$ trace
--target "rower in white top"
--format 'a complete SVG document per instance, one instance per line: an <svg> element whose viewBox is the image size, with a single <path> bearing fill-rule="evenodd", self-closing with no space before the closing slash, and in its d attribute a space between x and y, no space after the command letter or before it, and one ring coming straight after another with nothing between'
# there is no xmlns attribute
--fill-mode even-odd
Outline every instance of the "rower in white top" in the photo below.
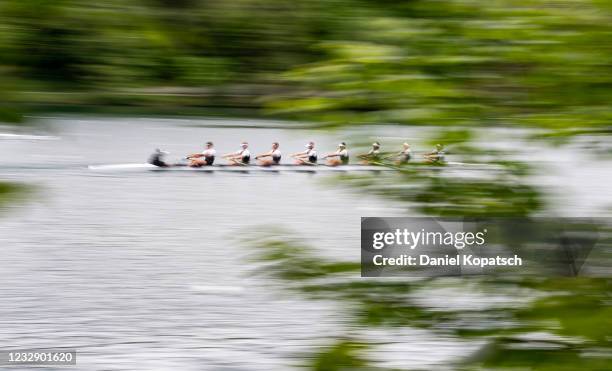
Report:
<svg viewBox="0 0 612 371"><path fill-rule="evenodd" d="M338 149L333 153L327 154L324 158L328 160L327 162L328 166L348 165L349 161L349 156L348 151L346 147L346 142L342 142L338 145Z"/></svg>
<svg viewBox="0 0 612 371"><path fill-rule="evenodd" d="M274 142L270 151L256 156L255 159L259 160L259 165L263 166L267 166L278 165L281 159L281 153L279 149L279 142Z"/></svg>
<svg viewBox="0 0 612 371"><path fill-rule="evenodd" d="M291 155L295 160L296 165L317 165L317 153L315 149L315 143L311 141L306 144L306 150L301 152L296 153Z"/></svg>
<svg viewBox="0 0 612 371"><path fill-rule="evenodd" d="M444 148L442 144L437 144L435 149L432 151L428 153L424 154L424 155L426 162L431 163L443 163L445 159L445 155Z"/></svg>
<svg viewBox="0 0 612 371"><path fill-rule="evenodd" d="M396 160L396 164L399 165L408 163L411 160L412 156L411 145L406 142L404 142L402 150L398 153L396 153L386 158L395 158Z"/></svg>
<svg viewBox="0 0 612 371"><path fill-rule="evenodd" d="M362 159L362 164L376 163L380 163L381 160L380 155L380 143L378 142L374 142L373 144L372 142L372 147L370 150L367 154L358 155L358 157Z"/></svg>
<svg viewBox="0 0 612 371"><path fill-rule="evenodd" d="M189 165L191 167L212 166L214 162L216 153L213 143L208 141L205 146L205 150L200 153L195 153L188 156L187 159L190 160Z"/></svg>
<svg viewBox="0 0 612 371"><path fill-rule="evenodd" d="M241 149L235 152L221 156L225 158L229 161L230 165L235 165L242 166L250 164L250 152L247 147L249 146L247 142L241 142Z"/></svg>

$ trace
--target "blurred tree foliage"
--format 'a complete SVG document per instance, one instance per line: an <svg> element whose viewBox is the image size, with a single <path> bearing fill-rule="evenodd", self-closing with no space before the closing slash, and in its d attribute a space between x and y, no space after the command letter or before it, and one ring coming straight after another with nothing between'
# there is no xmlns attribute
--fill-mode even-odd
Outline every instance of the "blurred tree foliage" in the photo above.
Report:
<svg viewBox="0 0 612 371"><path fill-rule="evenodd" d="M17 200L22 199L25 193L30 190L27 186L20 184L10 182L0 181L0 207L1 207L10 202L13 202Z"/></svg>
<svg viewBox="0 0 612 371"><path fill-rule="evenodd" d="M609 332L612 321L612 308L610 304L610 281L608 277L572 277L562 276L546 277L530 274L521 274L448 277L424 277L404 280L392 279L358 279L360 265L322 259L314 256L313 248L294 238L290 231L273 230L262 234L253 233L250 242L256 248L254 258L262 264L259 273L285 282L290 290L313 300L333 300L341 302L345 318L349 321L346 334L328 347L320 349L311 359L310 367L316 370L361 369L386 370L365 355L376 354L377 343L362 337L365 332L351 330L355 328L373 328L391 331L399 327L427 329L444 337L454 335L459 340L480 340L482 344L479 350L448 366L453 369L476 370L510 369L523 370L604 370L609 368L611 346ZM420 302L418 292L431 293L435 301L444 305L450 292L456 291L455 295L477 289L484 297L501 295L519 300L473 309L457 308L450 302L442 308L429 306ZM609 238L601 259L610 262ZM533 247L528 243L514 251L521 255ZM408 363L405 369L414 369Z"/></svg>
<svg viewBox="0 0 612 371"><path fill-rule="evenodd" d="M80 0L6 0L0 3L0 73L14 82L2 87L6 96L0 111L4 119L16 119L8 110L23 104L62 104L67 106L117 104L140 106L168 105L204 107L216 104L209 95L237 94L218 91L232 85L256 84L275 88L254 89L241 99L224 102L228 106L259 107L264 96L268 113L338 124L387 122L421 124L516 124L555 128L573 128L577 126L607 126L612 113L608 101L612 78L610 49L607 45L612 32L612 8L607 1L575 0L496 0L484 2L472 0L406 1L340 0L231 0L145 0L88 2ZM217 89L199 91L187 90L189 98L160 89L170 87ZM59 94L78 91L77 95Z"/></svg>
<svg viewBox="0 0 612 371"><path fill-rule="evenodd" d="M249 0L227 1L193 1L169 2L150 0L123 1L109 0L94 3L85 1L65 0L50 2L42 0L3 1L1 10L3 18L2 64L14 68L18 75L27 80L67 83L71 86L99 88L106 85L136 87L160 84L206 85L241 79L264 72L285 70L294 64L309 60L309 45L314 42L317 29L312 12L286 1L273 1L264 2Z"/></svg>
<svg viewBox="0 0 612 371"><path fill-rule="evenodd" d="M205 97L214 94L207 90L187 90L194 87L213 88L234 84L256 84L270 83L269 78L296 65L317 60L322 54L312 46L333 29L334 18L320 17L329 7L324 1L309 1L298 3L282 0L258 1L254 0L218 1L204 0L182 1L140 0L125 1L111 0L92 2L77 0L7 0L0 3L0 74L16 78L12 93L26 92L18 96L10 95L7 106L15 108L21 105L54 104L67 106L117 104L140 106L154 105L199 106L212 105ZM163 87L180 87L169 94ZM179 99L180 94L203 97ZM248 101L233 102L234 105L251 105ZM247 100L253 100L259 94L247 94ZM66 92L79 92L71 95Z"/></svg>
<svg viewBox="0 0 612 371"><path fill-rule="evenodd" d="M609 1L537 1L496 0L492 1L442 0L443 1L366 2L372 9L352 20L354 30L347 40L323 40L319 45L328 55L324 60L294 68L284 76L287 80L304 87L302 95L271 101L269 107L274 112L300 115L340 124L349 122L369 124L383 122L455 125L460 124L517 124L557 129L585 126L608 126L612 113L608 98L612 80L611 50L605 45L612 34L612 14Z"/></svg>

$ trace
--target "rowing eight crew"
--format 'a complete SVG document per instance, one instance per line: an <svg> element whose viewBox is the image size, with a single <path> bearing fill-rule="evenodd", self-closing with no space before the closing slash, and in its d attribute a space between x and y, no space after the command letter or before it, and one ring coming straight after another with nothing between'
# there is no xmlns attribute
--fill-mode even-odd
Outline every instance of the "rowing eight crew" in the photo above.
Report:
<svg viewBox="0 0 612 371"><path fill-rule="evenodd" d="M382 160L395 159L396 164L401 164L409 162L412 157L411 149L409 143L404 143L402 150L398 153L394 153L388 156L382 156L379 142L374 142L371 149L367 154L359 155L365 164L381 164ZM214 164L216 151L212 142L206 142L204 152L191 154L185 158L189 160L189 166L193 167L210 166ZM307 142L305 150L291 155L296 165L316 165L318 160L317 153L315 149L315 142ZM250 164L251 155L248 149L249 146L247 142L242 142L238 151L223 155L230 165L243 166ZM273 142L270 150L262 154L254 156L260 166L271 166L280 164L281 158L280 146L278 142ZM327 166L347 165L349 162L349 156L346 143L342 141L335 152L327 154L322 158L327 159ZM439 163L444 161L444 150L442 144L437 144L434 150L423 155L426 161L430 163ZM163 156L167 153L157 149L148 162L156 166L164 167L169 166L163 160Z"/></svg>

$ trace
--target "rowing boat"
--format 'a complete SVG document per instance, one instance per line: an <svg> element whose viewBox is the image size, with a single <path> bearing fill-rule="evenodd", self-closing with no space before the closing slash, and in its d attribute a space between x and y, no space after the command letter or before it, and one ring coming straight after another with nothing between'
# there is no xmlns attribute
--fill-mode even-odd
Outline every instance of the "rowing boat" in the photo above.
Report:
<svg viewBox="0 0 612 371"><path fill-rule="evenodd" d="M270 166L252 165L245 165L241 166L237 165L222 164L210 166L194 167L190 167L185 164L176 164L166 167L160 167L147 163L129 163L127 164L93 165L88 166L88 170L97 171L149 171L158 172L173 171L196 172L203 172L207 173L214 172L242 173L259 172L270 172L274 173L283 172L301 172L306 173L329 172L372 172L395 171L399 169L397 166L356 164L333 166L323 164L311 165L283 164ZM493 165L467 163L457 162L445 162L444 166L420 163L418 168L427 169L432 169L453 168L477 170L477 169L488 170L494 170L500 167Z"/></svg>
<svg viewBox="0 0 612 371"><path fill-rule="evenodd" d="M87 166L89 170L98 171L158 171L162 172L167 171L209 172L235 172L239 173L250 172L346 172L365 171L374 172L395 170L391 168L383 166L365 165L356 164L352 165L330 166L326 165L300 165L284 164L271 166L249 165L241 166L220 164L211 166L191 167L181 164L165 167L160 167L146 163L134 163L132 164L94 165Z"/></svg>

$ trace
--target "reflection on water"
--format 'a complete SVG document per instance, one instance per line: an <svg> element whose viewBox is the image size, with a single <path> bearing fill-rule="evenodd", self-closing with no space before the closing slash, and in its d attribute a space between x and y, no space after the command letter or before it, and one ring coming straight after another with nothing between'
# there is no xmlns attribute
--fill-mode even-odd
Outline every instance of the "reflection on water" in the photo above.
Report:
<svg viewBox="0 0 612 371"><path fill-rule="evenodd" d="M221 153L233 151L242 140L248 140L255 152L266 150L271 141L279 141L284 154L300 151L308 140L315 139L321 151L332 150L337 142L362 132L330 133L275 129L200 127L170 120L53 120L55 140L4 140L0 147L0 177L37 186L35 193L24 204L7 206L0 224L3 268L0 272L0 343L5 347L72 347L79 350L77 369L262 369L285 369L302 365L303 356L331 343L348 332L377 344L369 358L385 360L380 366L426 368L452 363L480 347L481 340L462 340L427 329L400 328L389 332L353 326L338 307L347 304L329 300L311 301L282 291L283 282L253 274L252 247L241 240L253 230L282 226L306 239L314 254L330 259L358 261L360 216L405 216L402 205L323 182L325 176L308 174L208 174L135 172L115 173L92 173L85 167L90 164L141 163L153 148L161 147L176 158L198 149L205 140L213 140ZM435 307L446 300L447 294L433 290L429 296L418 290L412 294L425 306ZM567 199L589 210L589 187L598 187L600 183L584 185L585 191ZM423 130L403 128L402 137L424 137ZM381 128L381 137L399 141L395 130ZM487 297L476 294L463 297L473 303L489 301ZM511 300L500 291L498 301ZM455 296L458 308L466 302ZM602 176L597 167L590 176Z"/></svg>

